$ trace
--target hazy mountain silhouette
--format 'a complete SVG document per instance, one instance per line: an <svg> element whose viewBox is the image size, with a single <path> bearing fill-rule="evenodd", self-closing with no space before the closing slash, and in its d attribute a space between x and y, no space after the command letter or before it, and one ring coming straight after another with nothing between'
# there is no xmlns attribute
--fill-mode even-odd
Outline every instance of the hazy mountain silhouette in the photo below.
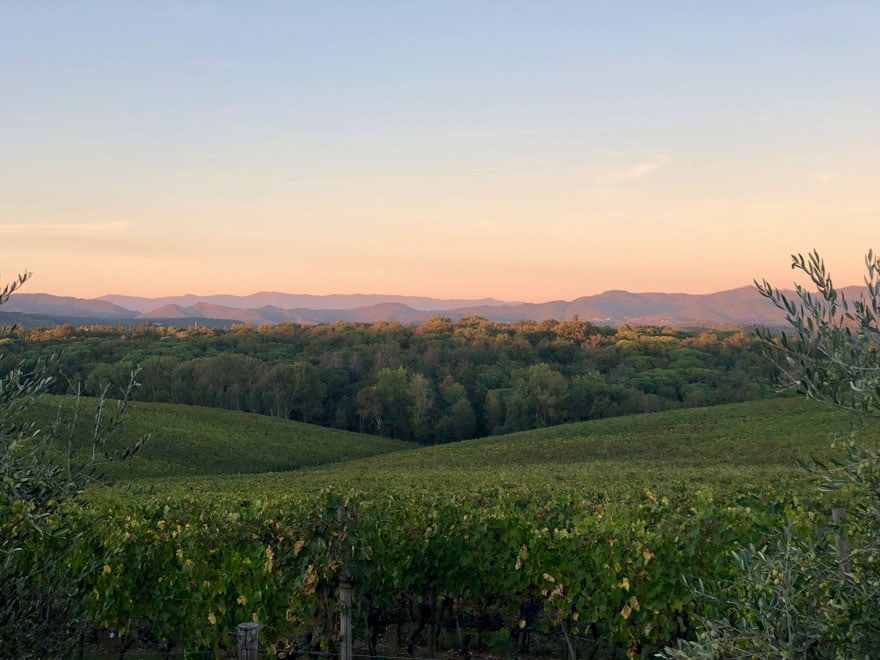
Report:
<svg viewBox="0 0 880 660"><path fill-rule="evenodd" d="M203 319L206 325L245 323L258 325L288 322L310 324L340 321L372 323L382 321L419 324L437 315L457 320L471 315L508 323L528 319L535 321L579 319L606 325L635 324L723 327L762 325L777 326L785 324L784 315L758 293L752 286L709 294L655 293L636 293L614 290L569 301L560 300L541 303L505 303L492 299L462 301L400 296L343 295L337 296L317 296L275 293L260 293L249 296L183 296L153 299L122 296L107 296L91 300L40 294L14 293L2 311L42 315L75 323L77 319L174 324ZM340 304L336 307L289 306L269 302L312 300L317 305ZM844 290L849 299L856 299L865 288L848 287ZM133 307L122 307L120 301L128 301Z"/></svg>
<svg viewBox="0 0 880 660"><path fill-rule="evenodd" d="M101 299L86 299L56 296L48 294L36 293L14 293L3 306L3 312L19 312L31 314L39 314L55 316L66 316L115 319L125 319L137 317L137 312Z"/></svg>
<svg viewBox="0 0 880 660"><path fill-rule="evenodd" d="M138 319L151 320L161 318L182 318L231 319L238 322L257 324L273 324L285 322L311 324L341 321L372 323L382 321L392 321L410 324L419 324L436 315L436 311L417 310L399 303L385 303L348 309L319 310L303 308L286 310L273 306L266 306L256 309L242 309L205 303L198 303L188 307L182 307L178 305L165 305L149 312L138 315Z"/></svg>
<svg viewBox="0 0 880 660"><path fill-rule="evenodd" d="M458 308L479 305L494 306L516 304L509 301L501 301L489 298L475 300L465 299L438 299L426 297L368 294L335 294L327 295L293 294L274 292L258 292L247 296L225 295L212 295L202 296L191 294L158 298L150 298L110 294L97 298L131 310L143 313L151 312L157 308L166 305L189 307L199 303L205 303L239 309L255 309L267 307L275 307L281 309L338 310L350 309L388 303L399 303L419 310L432 311L452 310Z"/></svg>

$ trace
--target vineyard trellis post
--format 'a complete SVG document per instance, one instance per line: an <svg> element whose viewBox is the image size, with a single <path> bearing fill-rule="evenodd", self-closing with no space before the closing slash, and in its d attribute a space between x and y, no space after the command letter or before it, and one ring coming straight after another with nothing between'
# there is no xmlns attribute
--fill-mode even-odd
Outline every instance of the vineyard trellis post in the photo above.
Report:
<svg viewBox="0 0 880 660"><path fill-rule="evenodd" d="M258 639L259 625L252 622L238 624L238 660L258 660L259 652L259 643Z"/></svg>
<svg viewBox="0 0 880 660"><path fill-rule="evenodd" d="M353 649L351 613L352 605L352 585L349 577L344 569L340 572L339 579L340 629L340 660L352 660ZM345 502L340 502L337 508L337 517L339 525L339 543L341 547L347 533L346 524L348 517L347 508Z"/></svg>
<svg viewBox="0 0 880 660"><path fill-rule="evenodd" d="M352 597L352 586L347 577L341 576L339 583L341 612L340 617L340 660L352 660L352 626L351 619Z"/></svg>

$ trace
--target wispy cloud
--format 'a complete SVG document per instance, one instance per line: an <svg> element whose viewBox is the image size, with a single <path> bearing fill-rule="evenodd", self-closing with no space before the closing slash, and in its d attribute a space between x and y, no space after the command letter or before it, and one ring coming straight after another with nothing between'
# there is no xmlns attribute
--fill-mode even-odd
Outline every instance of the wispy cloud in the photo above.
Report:
<svg viewBox="0 0 880 660"><path fill-rule="evenodd" d="M520 156L506 161L505 165L508 169L521 170L528 170L545 174L573 174L580 177L585 177L590 181L601 186L613 186L623 184L645 178L670 163L667 157L637 160L633 158L627 162L618 154L611 154L609 160L618 161L611 163L598 163L576 164L555 160Z"/></svg>
<svg viewBox="0 0 880 660"><path fill-rule="evenodd" d="M550 172L573 169L571 165L557 160L536 158L525 156L517 156L504 161L503 165L506 169L517 170L536 170L546 172Z"/></svg>
<svg viewBox="0 0 880 660"><path fill-rule="evenodd" d="M641 179L655 172L661 168L669 164L669 159L664 159L655 160L621 165L587 165L580 170L598 184L605 186L613 186Z"/></svg>
<svg viewBox="0 0 880 660"><path fill-rule="evenodd" d="M825 184L833 182L838 179L838 173L836 172L823 171L814 174L809 177L810 180L821 183Z"/></svg>

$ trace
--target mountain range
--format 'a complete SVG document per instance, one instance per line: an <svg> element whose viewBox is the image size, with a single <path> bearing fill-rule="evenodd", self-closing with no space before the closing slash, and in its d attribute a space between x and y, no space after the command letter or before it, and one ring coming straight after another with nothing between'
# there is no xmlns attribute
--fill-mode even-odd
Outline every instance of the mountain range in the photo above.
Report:
<svg viewBox="0 0 880 660"><path fill-rule="evenodd" d="M381 321L420 324L438 315L456 320L473 315L502 322L580 319L602 325L624 324L705 327L779 326L785 323L784 316L751 286L708 294L661 293L636 293L614 290L573 300L538 303L509 302L492 299L466 300L445 300L421 297L366 295L361 294L321 296L265 292L244 296L220 295L206 296L188 295L160 298L107 295L92 300L43 294L15 293L0 311L0 322L14 322L31 327L69 323L80 325L150 322L158 324L188 326L196 323L217 326L245 323L258 325L288 322L312 324L340 321L373 323ZM858 296L859 288L846 289L848 297Z"/></svg>

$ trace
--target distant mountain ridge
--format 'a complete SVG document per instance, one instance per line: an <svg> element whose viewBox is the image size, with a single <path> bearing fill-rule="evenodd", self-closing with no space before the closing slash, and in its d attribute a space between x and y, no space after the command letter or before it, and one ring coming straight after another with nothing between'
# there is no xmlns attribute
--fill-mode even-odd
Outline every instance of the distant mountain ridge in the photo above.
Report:
<svg viewBox="0 0 880 660"><path fill-rule="evenodd" d="M152 312L158 307L169 305L188 307L201 303L205 303L239 309L254 309L266 307L275 307L283 309L336 310L370 306L387 303L399 303L424 311L441 311L476 305L499 306L515 304L515 302L503 301L487 298L475 300L467 299L438 299L426 297L394 295L366 294L335 294L325 295L303 294L293 294L277 292L259 292L245 296L229 295L211 295L203 296L188 294L177 296L154 298L109 294L96 299L112 303L118 306L142 313Z"/></svg>
<svg viewBox="0 0 880 660"><path fill-rule="evenodd" d="M57 316L65 316L116 319L125 319L137 317L138 313L132 310L102 299L85 299L70 297L55 296L50 294L36 293L14 293L2 307L2 312L16 312Z"/></svg>
<svg viewBox="0 0 880 660"><path fill-rule="evenodd" d="M553 301L541 303L508 303L492 299L470 300L442 300L420 297L364 295L315 296L266 292L245 296L183 296L153 299L110 295L95 299L83 299L42 294L15 293L0 312L40 316L76 324L78 319L102 322L190 324L203 320L211 326L245 323L257 325L284 323L317 324L337 321L373 323L383 321L418 325L437 315L456 320L474 315L498 322L561 320L579 319L605 325L623 324L706 327L779 326L785 324L784 315L758 293L753 286L707 294L661 293L637 293L615 290L567 301ZM337 308L298 306L286 307L272 302L312 300L319 304L341 303ZM847 287L844 291L849 299L856 299L865 288ZM123 301L137 308L123 306Z"/></svg>

